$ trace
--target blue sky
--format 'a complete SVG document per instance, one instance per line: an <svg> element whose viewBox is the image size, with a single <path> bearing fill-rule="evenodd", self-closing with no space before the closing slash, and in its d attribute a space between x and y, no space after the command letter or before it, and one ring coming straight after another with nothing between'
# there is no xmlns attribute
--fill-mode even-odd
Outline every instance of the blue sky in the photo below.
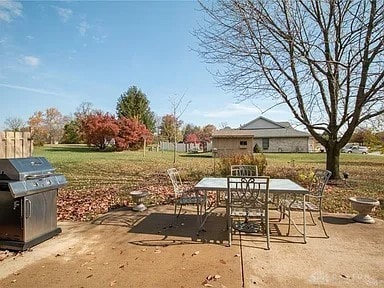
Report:
<svg viewBox="0 0 384 288"><path fill-rule="evenodd" d="M36 111L43 111L48 108L55 107L64 115L73 114L82 102L91 102L94 108L115 114L117 99L131 86L135 85L145 93L150 103L151 110L160 117L172 113L172 102L182 98L181 110L189 103L181 117L184 123L190 123L201 126L212 124L220 128L223 122L234 128L246 123L261 115L260 109L250 102L237 103L234 93L229 93L219 88L209 71L215 68L203 62L193 49L197 47L197 39L191 34L202 20L202 14L196 1L83 1L79 2L65 1L22 1L0 0L0 130L5 128L4 122L7 117L18 117L26 121ZM262 115L274 121L291 121L293 117L285 107L280 106ZM265 109L272 104L265 102L257 105Z"/></svg>

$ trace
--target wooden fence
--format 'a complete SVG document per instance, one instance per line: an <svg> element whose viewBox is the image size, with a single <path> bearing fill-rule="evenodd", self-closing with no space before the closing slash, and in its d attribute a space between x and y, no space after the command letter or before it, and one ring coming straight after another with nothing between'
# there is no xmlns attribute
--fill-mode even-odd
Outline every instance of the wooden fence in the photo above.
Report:
<svg viewBox="0 0 384 288"><path fill-rule="evenodd" d="M32 156L33 148L33 141L31 138L31 132L10 132L12 131L2 132L0 130L0 158L17 158L28 157Z"/></svg>

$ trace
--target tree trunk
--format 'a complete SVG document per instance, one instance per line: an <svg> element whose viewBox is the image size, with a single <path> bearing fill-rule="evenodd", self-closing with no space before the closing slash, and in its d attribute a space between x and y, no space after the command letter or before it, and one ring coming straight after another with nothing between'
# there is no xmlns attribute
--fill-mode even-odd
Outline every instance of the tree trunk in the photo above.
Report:
<svg viewBox="0 0 384 288"><path fill-rule="evenodd" d="M340 149L335 145L330 146L326 147L327 156L326 163L326 169L332 172L331 179L335 179L336 180L340 179L339 165L340 155Z"/></svg>

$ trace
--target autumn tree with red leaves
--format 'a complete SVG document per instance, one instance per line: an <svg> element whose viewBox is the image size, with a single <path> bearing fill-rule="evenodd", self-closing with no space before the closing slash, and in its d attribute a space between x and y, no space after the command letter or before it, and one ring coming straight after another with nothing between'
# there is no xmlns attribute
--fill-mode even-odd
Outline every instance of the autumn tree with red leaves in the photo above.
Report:
<svg viewBox="0 0 384 288"><path fill-rule="evenodd" d="M84 121L83 130L85 140L88 145L94 145L101 150L106 150L107 146L111 144L113 139L115 139L119 132L120 128L114 116L108 113L99 112L95 112L95 113L88 115Z"/></svg>
<svg viewBox="0 0 384 288"><path fill-rule="evenodd" d="M192 133L194 134L190 134L186 135L185 140L184 138L184 142L188 144L192 143L195 144L200 142L199 139L199 138L196 134Z"/></svg>
<svg viewBox="0 0 384 288"><path fill-rule="evenodd" d="M152 138L150 132L143 123L136 119L132 119L124 117L120 117L117 121L120 130L115 140L116 149L120 151L125 150L136 150L142 147L145 138L147 142L151 142Z"/></svg>

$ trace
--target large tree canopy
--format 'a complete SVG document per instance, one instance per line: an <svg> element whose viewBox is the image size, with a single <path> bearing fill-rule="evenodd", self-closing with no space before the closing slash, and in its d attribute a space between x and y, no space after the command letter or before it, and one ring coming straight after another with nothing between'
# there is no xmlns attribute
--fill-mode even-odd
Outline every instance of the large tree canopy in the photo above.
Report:
<svg viewBox="0 0 384 288"><path fill-rule="evenodd" d="M123 117L127 118L136 119L145 125L147 129L153 132L155 129L155 117L149 106L149 102L145 94L139 89L135 86L133 86L128 89L128 91L122 94L118 100L117 105L117 114L119 118Z"/></svg>
<svg viewBox="0 0 384 288"><path fill-rule="evenodd" d="M243 0L219 0L209 4L200 3L207 16L206 24L194 32L200 43L199 52L207 62L223 64L225 68L217 72L218 80L223 86L238 91L242 100L251 98L272 99L286 104L295 117L327 151L327 169L333 173L333 178L339 178L339 160L340 150L349 140L357 126L363 122L384 113L384 1L368 0L355 1L321 0Z"/></svg>

